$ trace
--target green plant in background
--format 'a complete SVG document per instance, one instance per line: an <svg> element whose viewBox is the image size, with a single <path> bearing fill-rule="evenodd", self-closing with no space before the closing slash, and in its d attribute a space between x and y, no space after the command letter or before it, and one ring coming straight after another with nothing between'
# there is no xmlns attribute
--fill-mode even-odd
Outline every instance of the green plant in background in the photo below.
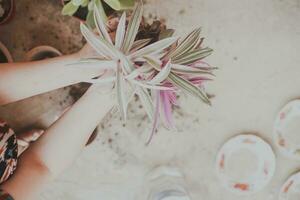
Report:
<svg viewBox="0 0 300 200"><path fill-rule="evenodd" d="M62 11L63 16L64 15L68 15L72 16L77 12L80 7L86 8L88 11L88 13L86 17L87 24L88 24L93 27L95 26L94 22L93 11L95 6L96 6L98 11L99 11L101 16L104 21L107 21L107 18L106 13L103 6L103 2L104 2L113 9L117 11L130 9L134 6L135 0L72 0L70 1L64 1L68 3L66 3Z"/></svg>

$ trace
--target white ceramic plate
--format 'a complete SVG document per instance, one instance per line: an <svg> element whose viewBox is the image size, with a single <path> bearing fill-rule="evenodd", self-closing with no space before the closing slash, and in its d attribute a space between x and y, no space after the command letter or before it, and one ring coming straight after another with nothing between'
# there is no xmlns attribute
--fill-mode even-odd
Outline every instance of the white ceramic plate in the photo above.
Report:
<svg viewBox="0 0 300 200"><path fill-rule="evenodd" d="M243 195L247 195L252 194L259 191L265 187L270 181L274 174L276 165L275 156L270 145L260 138L254 135L239 135L232 138L224 144L217 155L216 164L217 175L218 175L223 185L228 189L236 194ZM245 178L237 180L225 173L225 169L229 166L229 161L232 154L241 150L247 150L254 154L257 158L258 164L257 170L250 175Z"/></svg>
<svg viewBox="0 0 300 200"><path fill-rule="evenodd" d="M291 193L298 191L296 192L300 193L299 189L300 181L300 172L297 173L289 177L287 181L285 182L281 188L279 195L279 200L287 200L289 199L289 195L293 194ZM300 197L299 198L300 200Z"/></svg>
<svg viewBox="0 0 300 200"><path fill-rule="evenodd" d="M288 124L288 122L296 117L300 117L300 100L295 100L288 103L288 104L283 107L276 118L273 131L274 138L276 146L278 147L281 153L287 157L298 160L300 160L300 144L294 144L293 141L289 141L286 137L286 133L284 131ZM299 129L299 133L300 135L300 131Z"/></svg>

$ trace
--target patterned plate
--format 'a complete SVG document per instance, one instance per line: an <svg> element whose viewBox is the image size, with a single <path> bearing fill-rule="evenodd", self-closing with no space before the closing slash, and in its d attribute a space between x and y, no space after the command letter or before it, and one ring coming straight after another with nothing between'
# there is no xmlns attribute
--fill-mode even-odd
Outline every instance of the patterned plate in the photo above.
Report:
<svg viewBox="0 0 300 200"><path fill-rule="evenodd" d="M279 200L288 200L290 195L295 192L298 191L296 192L300 193L299 189L300 179L300 172L297 173L289 177L288 179L283 185L280 191L279 196Z"/></svg>
<svg viewBox="0 0 300 200"><path fill-rule="evenodd" d="M273 131L274 138L276 146L278 147L281 153L287 157L298 160L300 160L300 144L294 144L293 141L289 141L286 137L284 130L286 128L289 121L296 117L300 117L300 100L295 100L288 103L288 104L283 107L276 118ZM300 135L300 131L299 129L299 133Z"/></svg>
<svg viewBox="0 0 300 200"><path fill-rule="evenodd" d="M273 176L275 171L276 162L275 161L275 156L270 145L260 138L254 135L240 135L232 138L223 145L219 152L217 156L216 165L217 173L221 181L226 188L235 193L241 195L248 195L257 192L267 185ZM250 151L257 157L258 163L258 167L256 171L244 179L236 180L225 173L225 169L229 166L229 159L233 153L245 149Z"/></svg>

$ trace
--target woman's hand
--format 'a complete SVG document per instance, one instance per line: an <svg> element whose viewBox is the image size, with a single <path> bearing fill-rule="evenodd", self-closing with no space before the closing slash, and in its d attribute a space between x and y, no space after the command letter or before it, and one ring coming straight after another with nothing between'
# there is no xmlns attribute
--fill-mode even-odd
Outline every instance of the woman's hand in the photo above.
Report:
<svg viewBox="0 0 300 200"><path fill-rule="evenodd" d="M113 61L104 61L92 63L85 63L77 64L83 58L95 57L96 53L89 45L85 45L80 51L74 54L53 58L39 61L18 63L10 63L0 64L0 105L6 104L36 95L67 86L81 82L84 82L98 76L102 75L104 72L106 67L116 67L117 63Z"/></svg>

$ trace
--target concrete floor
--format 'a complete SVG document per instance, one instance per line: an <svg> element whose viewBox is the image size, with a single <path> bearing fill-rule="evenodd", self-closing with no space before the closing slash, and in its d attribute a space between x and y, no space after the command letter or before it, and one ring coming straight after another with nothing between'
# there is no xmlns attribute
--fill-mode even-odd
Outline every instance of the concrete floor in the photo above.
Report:
<svg viewBox="0 0 300 200"><path fill-rule="evenodd" d="M208 107L192 98L181 98L181 109L174 112L178 131L172 132L161 129L149 147L144 145L149 132L150 126L138 105L130 107L128 124L124 125L120 122L118 115L114 115L111 119L107 119L100 130L101 136L81 154L75 163L38 198L42 200L82 200L87 198L91 200L105 199L110 200L130 200L137 199L138 194L143 192L145 174L153 168L162 165L170 165L180 168L185 177L192 199L215 200L277 200L278 191L287 177L300 168L300 162L290 160L281 156L273 144L272 137L272 127L275 116L281 107L289 101L300 97L300 66L300 25L300 0L285 1L279 0L224 1L220 0L147 0L146 13L150 12L165 18L169 26L175 28L178 34L183 34L198 26L203 27L203 34L206 38L206 43L216 51L208 60L212 64L219 67L216 80L208 86L208 90L217 96L213 99L213 107ZM262 137L271 144L276 154L277 160L277 167L275 175L270 184L259 193L249 196L237 196L224 189L219 183L214 170L214 163L217 152L221 145L230 137L245 132L254 133ZM16 20L10 25L20 23L17 19L30 20L31 16L41 16L34 20L41 21L30 28L26 26L21 31L14 31L7 26L0 29L0 39L11 47L16 49L15 57L21 59L23 45L30 48L37 44L48 42L65 53L71 52L82 45L76 21L59 15L57 1L38 0L23 0L19 5L19 9L25 9L21 6L40 6L41 10L37 11L17 13ZM30 36L37 31L40 26L44 27L48 26L52 29L36 35L40 38L36 44L31 44ZM27 40L20 43L16 39L27 33ZM69 38L69 33L74 33L75 40ZM57 33L58 40L51 33L52 31Z"/></svg>

